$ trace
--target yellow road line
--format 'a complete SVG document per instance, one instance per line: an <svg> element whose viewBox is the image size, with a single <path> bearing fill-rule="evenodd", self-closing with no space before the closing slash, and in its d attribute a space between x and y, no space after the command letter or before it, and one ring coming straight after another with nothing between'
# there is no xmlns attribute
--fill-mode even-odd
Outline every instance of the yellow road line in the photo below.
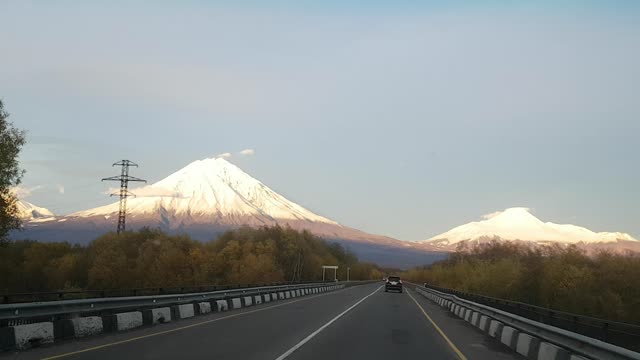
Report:
<svg viewBox="0 0 640 360"><path fill-rule="evenodd" d="M408 296L412 299L424 315L430 322L459 358L461 360L468 360L464 355L446 335L435 322L426 312L422 306L418 302L407 290L406 292Z"/></svg>
<svg viewBox="0 0 640 360"><path fill-rule="evenodd" d="M131 342L147 338L174 332L183 330L211 323L223 320L266 310L271 309L290 304L336 293L335 291L333 292L326 293L287 302L267 307L257 309L234 314L185 326L136 337L128 339L105 344L80 350L44 358L41 360L52 360L79 354L117 345ZM341 290L346 290L346 288Z"/></svg>

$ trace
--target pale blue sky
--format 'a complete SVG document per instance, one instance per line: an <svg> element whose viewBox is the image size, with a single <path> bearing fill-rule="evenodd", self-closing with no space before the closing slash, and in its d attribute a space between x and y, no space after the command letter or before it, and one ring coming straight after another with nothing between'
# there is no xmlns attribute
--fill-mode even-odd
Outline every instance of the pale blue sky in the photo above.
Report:
<svg viewBox="0 0 640 360"><path fill-rule="evenodd" d="M233 156L230 160L291 200L346 225L407 240L427 238L490 212L514 206L529 206L542 220L583 225L597 231L624 231L640 237L640 171L638 141L640 130L640 6L637 1L485 1L398 1L270 2L165 2L42 2L0 1L0 94L16 125L29 131L29 143L22 155L25 188L36 188L27 200L62 214L110 203L99 178L116 174L109 164L124 157L142 165L132 173L154 182L196 159L253 148L255 156Z"/></svg>

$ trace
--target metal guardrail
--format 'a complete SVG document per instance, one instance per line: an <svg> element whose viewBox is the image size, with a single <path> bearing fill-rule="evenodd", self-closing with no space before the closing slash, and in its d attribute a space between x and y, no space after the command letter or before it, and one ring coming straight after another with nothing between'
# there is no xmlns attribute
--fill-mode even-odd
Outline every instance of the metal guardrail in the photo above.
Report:
<svg viewBox="0 0 640 360"><path fill-rule="evenodd" d="M320 282L291 285L284 285L246 288L194 293L162 295L83 299L9 304L0 304L0 327L45 321L54 321L79 316L107 315L112 313L137 310L203 301L228 299L241 296L250 296L290 290L324 286L328 286L335 283L324 283ZM351 285L359 282L350 282L346 285Z"/></svg>
<svg viewBox="0 0 640 360"><path fill-rule="evenodd" d="M613 360L636 360L640 359L640 353L596 339L553 326L536 321L514 314L482 304L461 298L456 295L442 292L431 287L427 287L416 285L416 287L484 315L545 341L567 349L573 353L592 359Z"/></svg>
<svg viewBox="0 0 640 360"><path fill-rule="evenodd" d="M437 290L441 292L451 294L463 299L486 305L539 322L593 338L629 349L635 351L640 351L640 326L627 323L610 321L551 309L519 302L505 300L471 293L467 293L455 290L428 285L429 288Z"/></svg>
<svg viewBox="0 0 640 360"><path fill-rule="evenodd" d="M257 284L223 284L200 286L176 287L161 287L139 288L85 290L74 290L22 293L0 293L0 304L67 300L71 300L93 298L120 297L134 296L157 295L179 294L225 290L245 288L297 284L314 283L314 281L300 281L298 282L281 282Z"/></svg>

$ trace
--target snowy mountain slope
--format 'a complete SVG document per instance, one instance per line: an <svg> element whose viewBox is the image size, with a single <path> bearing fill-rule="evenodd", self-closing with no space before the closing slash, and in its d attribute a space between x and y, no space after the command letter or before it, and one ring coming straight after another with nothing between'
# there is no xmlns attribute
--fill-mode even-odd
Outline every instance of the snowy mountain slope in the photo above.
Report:
<svg viewBox="0 0 640 360"><path fill-rule="evenodd" d="M48 218L53 218L55 215L49 210L45 208L37 206L24 200L18 200L17 205L19 215L22 220L25 221Z"/></svg>
<svg viewBox="0 0 640 360"><path fill-rule="evenodd" d="M286 199L223 158L213 158L196 161L158 182L143 188L131 191L142 196L128 200L128 215L132 218L161 214L169 215L184 222L200 222L228 218L230 223L237 223L233 218L239 219L247 217L256 219L260 222L268 222L275 219L323 223L337 225L337 223L314 213ZM117 202L109 205L71 214L70 217L112 216L118 213L119 206Z"/></svg>
<svg viewBox="0 0 640 360"><path fill-rule="evenodd" d="M462 242L490 238L498 238L502 240L516 240L540 242L581 243L590 244L623 241L638 241L629 234L616 232L601 232L597 233L583 227L566 224L557 224L549 222L543 222L530 213L528 208L519 207L509 209L486 216L484 220L472 222L454 228L442 234L433 237L422 242L440 247L452 247Z"/></svg>

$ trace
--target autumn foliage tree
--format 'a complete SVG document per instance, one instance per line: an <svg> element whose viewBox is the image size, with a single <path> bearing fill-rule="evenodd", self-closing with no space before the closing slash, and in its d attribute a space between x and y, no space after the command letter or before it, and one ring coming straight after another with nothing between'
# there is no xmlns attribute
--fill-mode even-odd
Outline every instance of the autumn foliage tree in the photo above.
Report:
<svg viewBox="0 0 640 360"><path fill-rule="evenodd" d="M204 243L192 240L187 235L169 235L159 230L147 229L119 234L111 233L100 237L85 247L63 243L12 242L0 248L0 292L23 292L70 289L108 289L174 287L186 287L221 284L247 284L318 280L322 278L321 265L338 265L342 270L351 267L350 279L378 279L383 273L374 265L360 262L353 254L339 245L328 243L308 232L275 226L257 229L244 228L224 233L216 240ZM344 271L340 277L344 279Z"/></svg>
<svg viewBox="0 0 640 360"><path fill-rule="evenodd" d="M429 266L411 269L404 274L410 280L482 295L522 302L563 311L614 320L640 323L640 257L637 253L624 255L604 252L589 256L577 247L548 246L544 247L505 242L493 242L452 254L447 260Z"/></svg>
<svg viewBox="0 0 640 360"><path fill-rule="evenodd" d="M22 147L25 143L25 136L24 131L15 128L12 123L8 120L9 114L4 110L4 106L2 100L0 100L0 246L7 241L7 237L10 231L19 228L20 224L20 220L17 211L16 203L17 199L12 190L13 187L19 185L24 172L19 166L18 155Z"/></svg>

